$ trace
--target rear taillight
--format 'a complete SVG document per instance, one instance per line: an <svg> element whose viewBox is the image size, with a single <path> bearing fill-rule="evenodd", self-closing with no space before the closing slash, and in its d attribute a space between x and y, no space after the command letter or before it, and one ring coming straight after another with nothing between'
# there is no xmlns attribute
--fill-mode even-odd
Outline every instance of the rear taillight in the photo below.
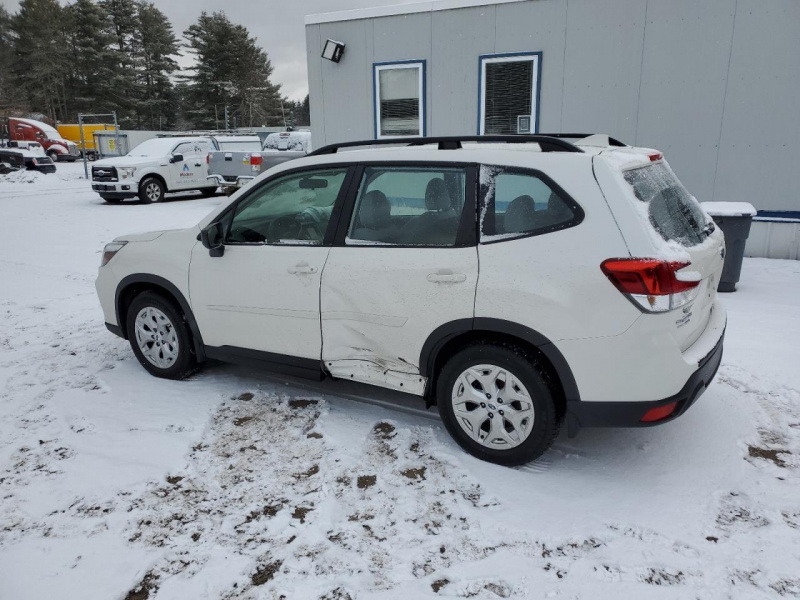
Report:
<svg viewBox="0 0 800 600"><path fill-rule="evenodd" d="M260 154L254 153L250 155L250 162L251 166L260 166L263 162L263 156Z"/></svg>
<svg viewBox="0 0 800 600"><path fill-rule="evenodd" d="M649 155L649 158L651 162L655 162L660 160L663 159L663 154L659 153L661 152L657 152Z"/></svg>
<svg viewBox="0 0 800 600"><path fill-rule="evenodd" d="M207 165L211 165L210 164L211 153L208 153L206 157L206 161Z"/></svg>
<svg viewBox="0 0 800 600"><path fill-rule="evenodd" d="M699 273L681 273L679 278L679 271L691 264L687 262L671 262L654 259L636 258L617 258L604 261L601 265L602 270L614 285L645 312L663 312L675 309L692 302L699 292Z"/></svg>

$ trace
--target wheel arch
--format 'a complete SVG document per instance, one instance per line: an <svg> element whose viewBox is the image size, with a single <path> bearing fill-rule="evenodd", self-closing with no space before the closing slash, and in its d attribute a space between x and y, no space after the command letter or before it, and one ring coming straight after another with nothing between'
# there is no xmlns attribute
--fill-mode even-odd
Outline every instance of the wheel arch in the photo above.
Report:
<svg viewBox="0 0 800 600"><path fill-rule="evenodd" d="M580 397L573 373L563 355L551 340L537 331L514 322L491 318L459 319L445 324L433 331L423 346L419 361L421 375L428 378L425 397L428 405L432 404L438 373L446 361L468 343L484 341L512 344L532 353L547 371L557 388L558 393L559 413L565 414L567 401L579 401Z"/></svg>
<svg viewBox="0 0 800 600"><path fill-rule="evenodd" d="M115 310L117 322L124 339L128 340L127 323L127 313L131 303L136 296L146 291L154 291L160 293L173 300L178 304L182 311L190 330L197 360L202 362L206 358L201 334L190 306L183 294L173 283L160 276L144 273L130 274L122 279L117 287L115 295Z"/></svg>
<svg viewBox="0 0 800 600"><path fill-rule="evenodd" d="M164 187L165 193L170 191L167 182L163 176L159 172L152 170L154 171L148 171L143 174L140 179L137 188L137 192L141 192L141 187L145 180L149 178L153 178L159 180Z"/></svg>

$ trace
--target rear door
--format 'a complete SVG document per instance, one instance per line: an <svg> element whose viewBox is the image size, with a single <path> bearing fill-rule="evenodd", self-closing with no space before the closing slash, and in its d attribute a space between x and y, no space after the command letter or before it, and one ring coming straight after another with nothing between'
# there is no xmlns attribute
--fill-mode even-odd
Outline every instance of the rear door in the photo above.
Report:
<svg viewBox="0 0 800 600"><path fill-rule="evenodd" d="M470 165L433 165L378 164L363 166L358 172L322 277L321 306L324 364L332 375L421 395L426 383L420 375L420 354L429 335L440 326L455 320L473 318L478 269L475 199L476 168Z"/></svg>

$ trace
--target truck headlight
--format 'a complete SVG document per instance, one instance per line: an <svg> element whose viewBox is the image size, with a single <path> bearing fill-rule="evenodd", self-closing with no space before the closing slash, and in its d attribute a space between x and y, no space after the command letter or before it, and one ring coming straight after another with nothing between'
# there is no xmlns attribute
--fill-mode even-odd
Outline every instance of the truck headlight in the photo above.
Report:
<svg viewBox="0 0 800 600"><path fill-rule="evenodd" d="M124 168L119 168L119 172L121 176L122 179L131 178L132 178L137 168L133 167L122 167Z"/></svg>
<svg viewBox="0 0 800 600"><path fill-rule="evenodd" d="M124 246L128 242L113 242L105 245L101 262L101 267L105 266Z"/></svg>

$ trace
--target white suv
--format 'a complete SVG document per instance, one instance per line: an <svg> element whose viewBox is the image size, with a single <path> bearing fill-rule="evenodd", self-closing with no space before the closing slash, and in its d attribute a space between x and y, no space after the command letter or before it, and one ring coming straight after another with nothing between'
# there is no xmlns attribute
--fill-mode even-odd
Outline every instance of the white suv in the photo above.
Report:
<svg viewBox="0 0 800 600"><path fill-rule="evenodd" d="M726 315L715 294L725 252L723 236L655 150L628 147L606 136L564 134L509 137L429 138L359 143L369 149L342 151L355 143L325 147L301 159L272 168L191 229L123 236L106 246L96 285L109 330L129 340L134 353L150 374L178 380L207 359L244 362L291 375L352 380L414 394L437 406L448 431L465 450L482 459L508 465L524 463L544 453L566 420L570 434L591 426L643 426L666 422L684 413L710 383L720 363Z"/></svg>

